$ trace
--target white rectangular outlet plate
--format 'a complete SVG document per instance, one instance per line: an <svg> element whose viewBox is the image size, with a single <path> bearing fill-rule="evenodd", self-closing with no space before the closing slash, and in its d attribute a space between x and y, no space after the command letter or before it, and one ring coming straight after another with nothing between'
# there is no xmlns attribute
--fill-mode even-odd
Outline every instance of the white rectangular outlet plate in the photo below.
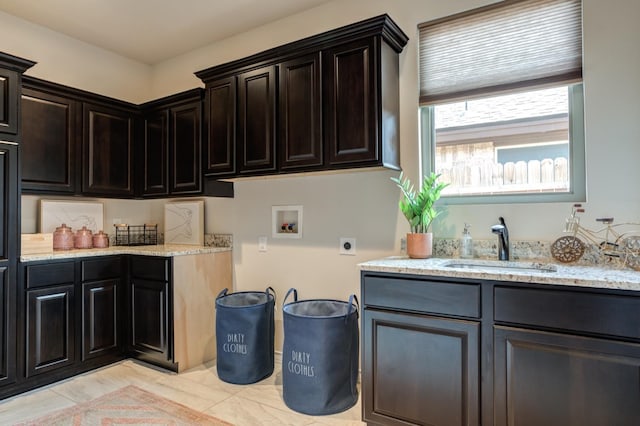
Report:
<svg viewBox="0 0 640 426"><path fill-rule="evenodd" d="M341 237L340 242L339 251L340 255L356 255L356 238L350 237Z"/></svg>
<svg viewBox="0 0 640 426"><path fill-rule="evenodd" d="M267 238L266 236L262 236L258 238L258 251L261 252L266 252L267 250Z"/></svg>

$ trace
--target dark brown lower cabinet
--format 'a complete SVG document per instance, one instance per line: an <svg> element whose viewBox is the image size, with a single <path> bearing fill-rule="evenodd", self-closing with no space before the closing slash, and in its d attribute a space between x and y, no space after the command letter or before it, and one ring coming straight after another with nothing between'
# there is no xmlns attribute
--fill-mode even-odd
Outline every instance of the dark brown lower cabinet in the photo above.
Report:
<svg viewBox="0 0 640 426"><path fill-rule="evenodd" d="M495 426L529 426L550 425L577 426L600 426L605 425L630 426L640 424L640 344L507 327L496 327L494 332L495 344Z"/></svg>
<svg viewBox="0 0 640 426"><path fill-rule="evenodd" d="M19 394L129 357L133 357L176 372L185 370L215 359L215 300L211 295L231 286L231 252L186 255L174 257L131 255L88 256L81 258L34 261L21 263L18 274L21 285L13 293L8 278L10 269L0 264L0 336L0 399ZM196 284L173 289L174 279L179 282L189 280ZM179 334L174 337L174 308L177 313ZM17 306L15 318L11 318L9 308Z"/></svg>
<svg viewBox="0 0 640 426"><path fill-rule="evenodd" d="M18 373L14 384L0 391L0 398L12 395L63 379L119 360L124 357L120 317L124 299L120 289L123 272L121 255L89 258L30 262L22 264L20 270L22 284L18 290L18 306L25 306L18 310L17 339L13 342L16 348Z"/></svg>
<svg viewBox="0 0 640 426"><path fill-rule="evenodd" d="M177 371L177 366L173 362L174 353L173 348L173 308L171 258L144 256L130 256L130 262L129 301L130 305L129 350L134 357L149 362Z"/></svg>
<svg viewBox="0 0 640 426"><path fill-rule="evenodd" d="M479 322L458 320L365 309L363 319L364 347L364 371L368 372L363 378L364 393L363 398L365 421L394 425L421 424L450 426L478 424L479 408Z"/></svg>
<svg viewBox="0 0 640 426"><path fill-rule="evenodd" d="M0 388L11 385L16 380L16 323L18 311L16 304L17 259L18 255L19 224L19 206L20 198L18 190L18 144L11 142L3 142L0 135ZM0 86L2 86L2 71L0 67ZM0 104L4 100L9 101L0 94ZM5 97L12 94L4 92ZM3 57L0 53L0 62ZM5 111L6 115L11 111ZM2 125L0 120L0 132ZM13 73L16 77L18 73Z"/></svg>
<svg viewBox="0 0 640 426"><path fill-rule="evenodd" d="M11 291L9 285L8 272L8 268L4 266L0 266L0 326L0 356L0 386L13 382L15 379L15 347L13 346L15 341L15 313L10 300L15 302L15 298L10 298Z"/></svg>
<svg viewBox="0 0 640 426"><path fill-rule="evenodd" d="M84 260L80 262L81 271L82 305L82 361L101 356L120 352L121 348L120 315L122 295L121 277L123 270L120 255L101 258Z"/></svg>
<svg viewBox="0 0 640 426"><path fill-rule="evenodd" d="M75 360L74 293L74 284L33 289L26 292L27 313L26 318L26 376L29 377L73 364Z"/></svg>
<svg viewBox="0 0 640 426"><path fill-rule="evenodd" d="M640 425L640 292L570 286L466 279L362 271L363 316L362 321L362 386L363 420L374 425L423 425L438 426L471 425L520 426L627 426Z"/></svg>
<svg viewBox="0 0 640 426"><path fill-rule="evenodd" d="M171 357L168 332L169 328L169 283L161 281L152 281L140 279L133 279L131 283L132 335L131 343L133 349L146 357L156 358L160 361L169 361Z"/></svg>
<svg viewBox="0 0 640 426"><path fill-rule="evenodd" d="M83 301L83 333L82 356L83 360L100 356L107 352L117 351L119 338L117 317L118 307L118 297L119 279L86 283L82 283Z"/></svg>

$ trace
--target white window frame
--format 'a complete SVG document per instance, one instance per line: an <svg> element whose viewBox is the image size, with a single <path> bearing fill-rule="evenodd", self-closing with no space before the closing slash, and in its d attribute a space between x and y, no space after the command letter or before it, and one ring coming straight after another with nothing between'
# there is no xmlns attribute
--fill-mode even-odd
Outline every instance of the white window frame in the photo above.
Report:
<svg viewBox="0 0 640 426"><path fill-rule="evenodd" d="M441 195L440 203L444 205L474 204L542 203L559 202L586 202L585 134L584 121L584 98L583 83L569 85L569 149L570 165L569 170L570 192L545 193L499 194L475 195ZM436 145L433 106L421 106L419 110L421 164L422 176L426 176L435 170L435 151Z"/></svg>

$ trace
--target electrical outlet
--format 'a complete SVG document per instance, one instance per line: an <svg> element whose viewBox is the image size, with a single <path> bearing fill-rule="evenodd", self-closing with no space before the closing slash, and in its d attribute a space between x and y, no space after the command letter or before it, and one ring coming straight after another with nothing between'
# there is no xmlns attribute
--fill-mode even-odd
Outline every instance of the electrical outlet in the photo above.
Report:
<svg viewBox="0 0 640 426"><path fill-rule="evenodd" d="M343 237L341 238L340 239L340 248L339 253L342 255L355 255L356 253L356 239L351 237Z"/></svg>
<svg viewBox="0 0 640 426"><path fill-rule="evenodd" d="M400 249L402 253L406 253L406 237L402 237L400 241Z"/></svg>
<svg viewBox="0 0 640 426"><path fill-rule="evenodd" d="M267 238L266 236L262 236L258 238L258 251L261 252L266 252L267 250Z"/></svg>

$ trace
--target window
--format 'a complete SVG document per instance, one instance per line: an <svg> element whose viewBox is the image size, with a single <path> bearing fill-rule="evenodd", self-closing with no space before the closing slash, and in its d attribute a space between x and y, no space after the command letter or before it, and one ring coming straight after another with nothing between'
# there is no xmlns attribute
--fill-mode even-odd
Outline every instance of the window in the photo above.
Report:
<svg viewBox="0 0 640 426"><path fill-rule="evenodd" d="M442 194L448 203L539 201L585 201L584 139L582 74L581 7L580 0L543 0L507 1L498 4L420 25L420 105L423 174L433 171L442 175L441 180L450 184Z"/></svg>

